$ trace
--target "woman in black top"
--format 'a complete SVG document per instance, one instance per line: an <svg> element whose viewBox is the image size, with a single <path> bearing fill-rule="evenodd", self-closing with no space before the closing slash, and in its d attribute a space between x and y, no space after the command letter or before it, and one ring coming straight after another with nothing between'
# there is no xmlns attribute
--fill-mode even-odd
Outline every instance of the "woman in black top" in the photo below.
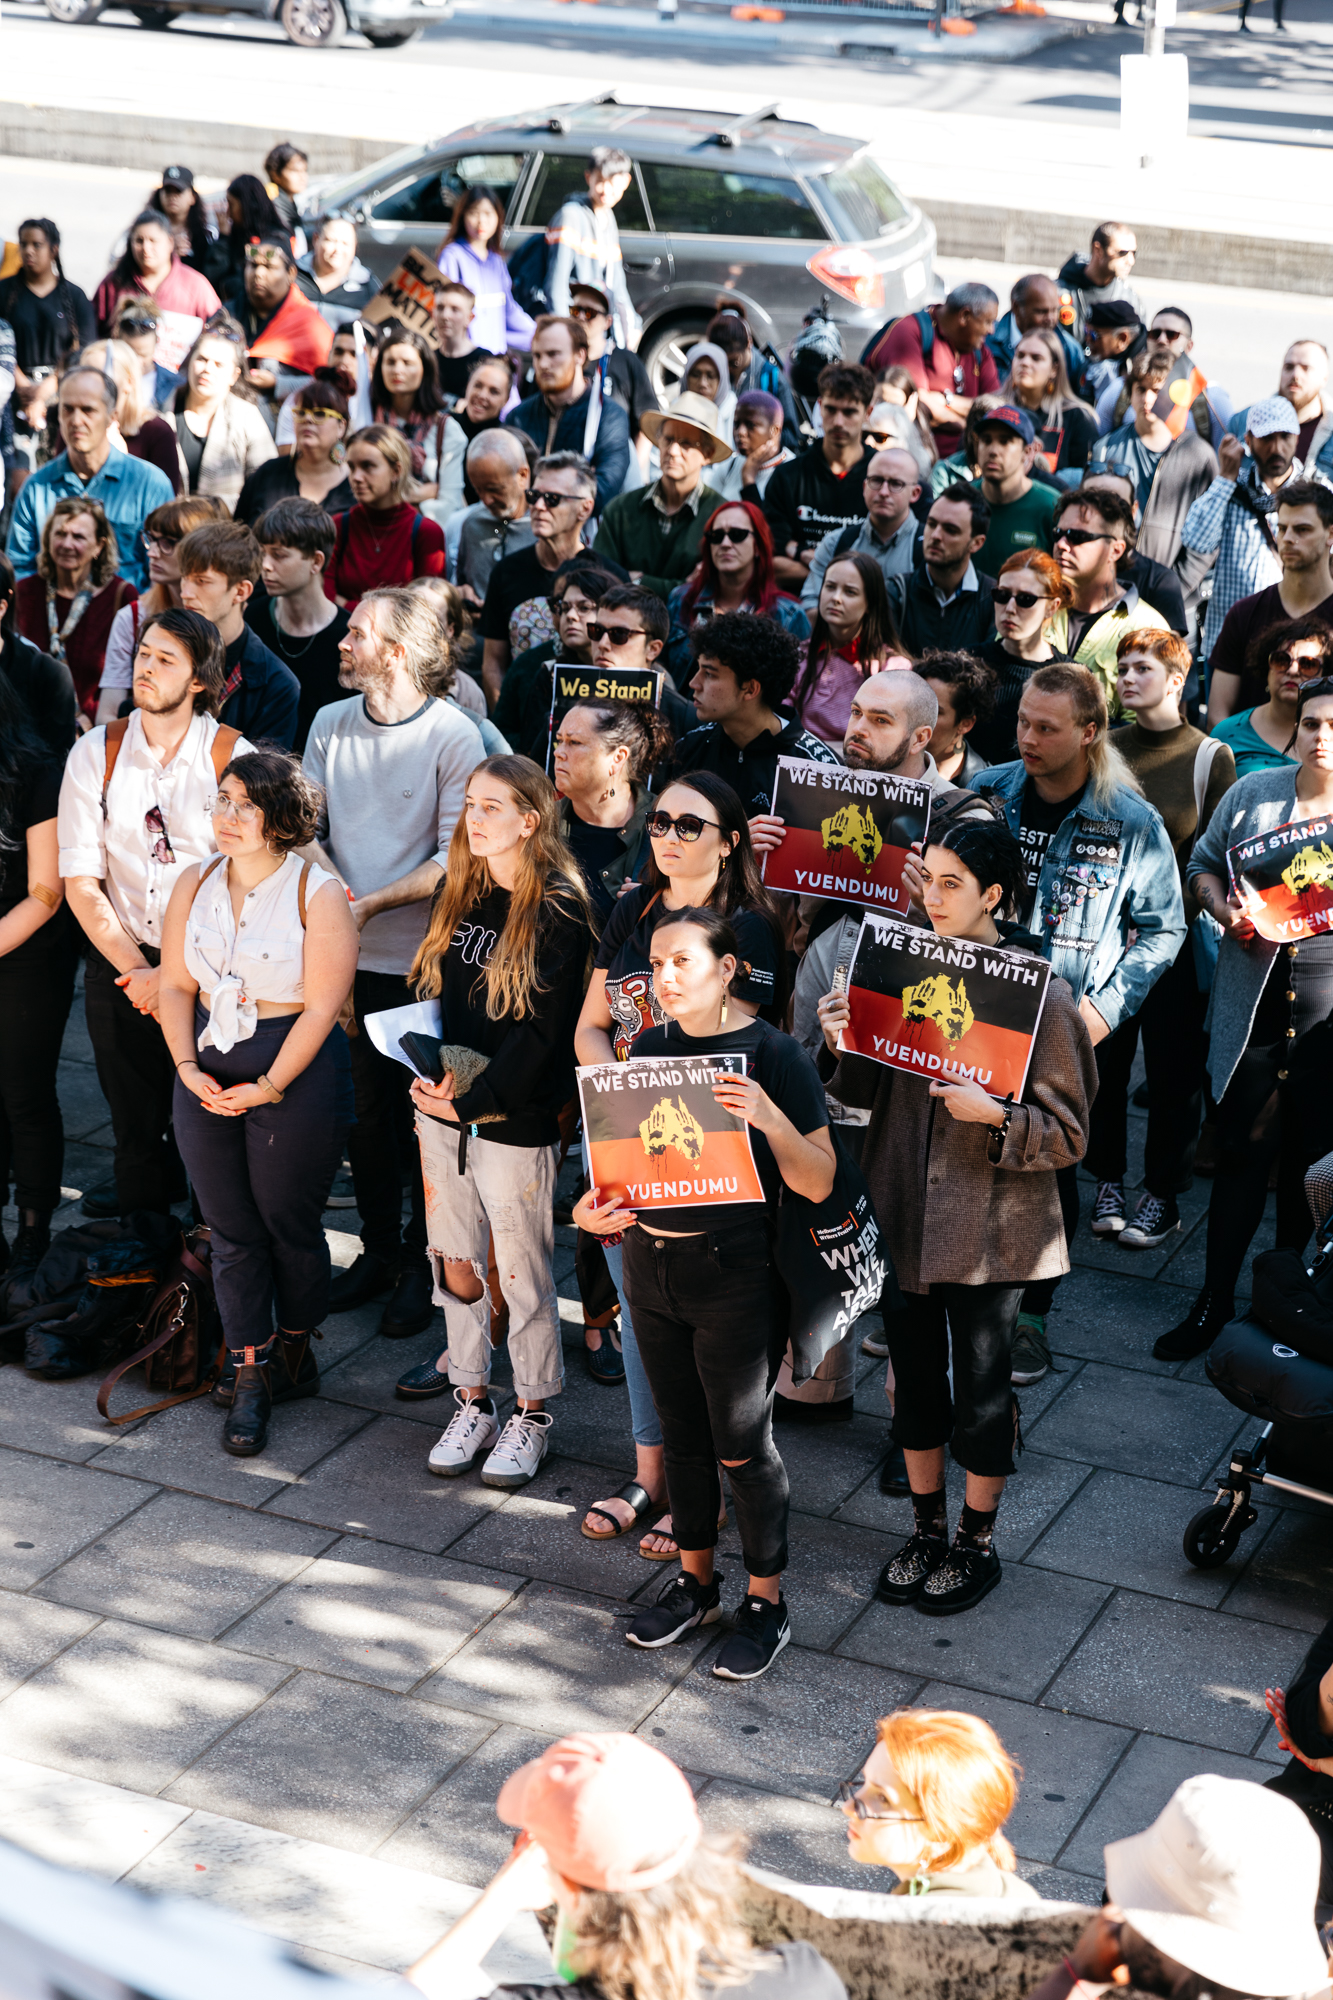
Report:
<svg viewBox="0 0 1333 2000"><path fill-rule="evenodd" d="M645 828L650 803L646 782L674 743L672 733L656 710L635 702L586 700L576 701L561 720L554 736L553 771L560 802L560 829L581 870L599 927L609 920L623 884L635 881L651 855Z"/></svg>
<svg viewBox="0 0 1333 2000"><path fill-rule="evenodd" d="M1017 757L1016 731L1018 706L1027 681L1038 668L1065 659L1048 637L1048 629L1058 613L1072 603L1071 591L1055 558L1041 550L1019 550L1005 559L992 592L997 637L975 650L975 657L995 670L998 679L993 710L987 718L979 718L972 732L971 745L990 765L1011 762Z"/></svg>
<svg viewBox="0 0 1333 2000"><path fill-rule="evenodd" d="M234 518L253 527L268 508L279 501L297 497L317 502L331 516L349 510L356 502L345 470L346 446L349 424L349 402L331 369L322 369L292 397L295 448L292 453L267 460L246 478L235 507Z"/></svg>
<svg viewBox="0 0 1333 2000"><path fill-rule="evenodd" d="M681 1200L651 1207L642 1219L617 1195L600 1200L596 1186L574 1207L575 1221L595 1234L624 1231L624 1275L638 1347L663 1428L667 1487L683 1571L628 1627L630 1644L655 1649L721 1616L720 1582L713 1569L720 1501L719 1459L728 1472L749 1582L732 1631L713 1664L717 1677L748 1680L763 1674L791 1636L780 1580L787 1561L788 1483L772 1434L773 1389L786 1343L786 1319L770 1245L770 1217L783 1187L818 1203L831 1193L836 1169L823 1089L811 1059L795 1040L763 1021L737 1016L729 992L742 963L733 925L717 911L690 908L672 916L655 931L649 951L656 998L668 1025L646 1029L636 1042L635 1061L660 1059L667 1102L681 1061L719 1054L745 1057L745 1073L720 1077L711 1085L716 1103L746 1122L763 1199L718 1205ZM667 1141L660 1171L687 1170L691 1157ZM644 1103L652 1117L655 1093L647 1089Z"/></svg>
<svg viewBox="0 0 1333 2000"><path fill-rule="evenodd" d="M61 234L55 224L47 218L31 218L19 224L20 269L0 284L0 315L13 329L16 350L15 399L16 439L24 450L35 449L35 442L46 430L48 404L55 399L58 366L66 356L96 338L96 318L88 296L64 275L60 257Z"/></svg>
<svg viewBox="0 0 1333 2000"><path fill-rule="evenodd" d="M1084 467L1099 435L1096 413L1075 395L1069 380L1063 344L1058 334L1050 328L1033 328L1018 341L1001 394L1028 412L1037 434L1039 456L1050 473Z"/></svg>

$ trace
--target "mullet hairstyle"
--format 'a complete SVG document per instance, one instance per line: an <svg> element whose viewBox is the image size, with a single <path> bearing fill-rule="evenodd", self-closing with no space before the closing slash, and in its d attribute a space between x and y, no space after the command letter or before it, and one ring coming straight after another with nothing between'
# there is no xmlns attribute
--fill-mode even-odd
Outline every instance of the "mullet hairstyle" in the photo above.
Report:
<svg viewBox="0 0 1333 2000"><path fill-rule="evenodd" d="M527 1019L543 989L538 978L537 959L544 909L592 924L591 906L580 869L559 833L559 795L536 763L522 755L507 754L488 757L472 771L469 784L481 774L496 779L509 791L518 811L536 813L538 824L520 851L507 919L484 970L487 1018L494 1021ZM459 816L450 845L445 876L434 897L427 929L409 975L421 999L438 997L443 985L443 962L459 922L497 885L486 860L471 853L464 813Z"/></svg>
<svg viewBox="0 0 1333 2000"><path fill-rule="evenodd" d="M699 559L686 584L682 607L686 622L692 620L700 595L706 589L715 596L720 585L713 550L704 538L727 509L738 509L746 516L752 532L754 561L750 590L754 611L765 616L771 613L779 592L774 573L774 551L770 527L761 509L748 501L725 501L714 510L704 525L699 546Z"/></svg>
<svg viewBox="0 0 1333 2000"><path fill-rule="evenodd" d="M1078 727L1096 724L1097 733L1087 750L1094 804L1103 811L1109 807L1116 789L1122 788L1142 797L1140 782L1109 735L1109 711L1101 681L1084 667L1071 663L1055 663L1037 669L1028 679L1025 691L1068 698Z"/></svg>

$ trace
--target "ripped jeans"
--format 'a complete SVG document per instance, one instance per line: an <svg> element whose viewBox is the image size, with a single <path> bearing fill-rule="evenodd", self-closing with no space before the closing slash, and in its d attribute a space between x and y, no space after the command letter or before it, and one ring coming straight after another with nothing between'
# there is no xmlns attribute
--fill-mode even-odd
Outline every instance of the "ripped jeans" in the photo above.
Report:
<svg viewBox="0 0 1333 2000"><path fill-rule="evenodd" d="M459 1126L420 1115L416 1120L425 1187L427 1233L436 1301L444 1310L449 1345L440 1363L457 1387L479 1387L489 1383L492 1359L489 1298L486 1288L488 1231L492 1235L501 1287L510 1312L508 1342L517 1396L533 1401L560 1394L564 1373L558 1304L553 1271L553 1201L560 1147L520 1148L469 1136L465 1170L458 1170ZM467 1261L483 1286L482 1297L468 1304L449 1293L442 1268L444 1259Z"/></svg>

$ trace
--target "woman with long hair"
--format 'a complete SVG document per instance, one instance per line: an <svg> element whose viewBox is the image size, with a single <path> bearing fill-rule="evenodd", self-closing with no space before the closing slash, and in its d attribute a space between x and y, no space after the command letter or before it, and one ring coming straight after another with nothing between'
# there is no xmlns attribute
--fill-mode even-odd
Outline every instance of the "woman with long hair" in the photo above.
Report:
<svg viewBox="0 0 1333 2000"><path fill-rule="evenodd" d="M288 140L271 147L264 161L265 191L273 205L283 232L292 237L301 232L301 216L297 205L309 182L309 160L305 152ZM298 255L305 249L302 241Z"/></svg>
<svg viewBox="0 0 1333 2000"><path fill-rule="evenodd" d="M1048 983L1022 1094L996 1098L979 1072L985 1054L960 1051L953 1077L903 1072L837 1047L852 1018L845 991L831 991L817 1003L826 1046L820 1065L832 1097L871 1114L861 1163L888 1240L905 1304L885 1321L894 1381L893 1438L904 1451L916 1524L912 1538L881 1572L877 1593L884 1601L946 1616L972 1607L1001 1581L1001 1564L992 1546L996 1517L1018 1438L1018 1405L1011 1386L1013 1339L1025 1285L1070 1269L1056 1170L1074 1166L1084 1153L1097 1074L1092 1045L1067 982L1052 976ZM938 962L957 964L972 946L1019 978L1040 972L1040 941L1015 921L1028 894L1023 849L1002 822L957 822L928 845L919 863L925 914L936 937L950 942ZM966 1497L953 1543L949 1542L945 1478L946 1446L966 1474Z"/></svg>
<svg viewBox="0 0 1333 2000"><path fill-rule="evenodd" d="M37 573L18 582L16 597L18 624L24 637L69 669L84 727L89 726L95 714L109 636L116 614L136 600L135 586L118 576L120 558L115 535L100 503L93 498L74 497L58 500L43 525Z"/></svg>
<svg viewBox="0 0 1333 2000"><path fill-rule="evenodd" d="M938 450L928 418L920 400L918 386L910 370L899 364L887 369L877 382L875 404L867 421L867 429L884 404L901 411L911 433L905 436L897 425L893 426L896 441L908 449L916 460L924 478L938 459ZM890 448L878 439L874 439L874 449Z"/></svg>
<svg viewBox="0 0 1333 2000"><path fill-rule="evenodd" d="M272 435L259 410L247 374L244 335L238 323L222 313L200 333L182 363L183 384L174 397L174 410L164 414L174 427L185 491L222 499L229 512L235 507L247 477L277 455Z"/></svg>
<svg viewBox="0 0 1333 2000"><path fill-rule="evenodd" d="M156 466L168 479L177 495L183 486L175 428L153 410L139 358L127 343L114 338L90 343L79 356L80 365L90 366L111 377L117 388L116 427L130 455Z"/></svg>
<svg viewBox="0 0 1333 2000"><path fill-rule="evenodd" d="M291 405L296 448L290 453L268 459L248 476L236 502L234 518L251 526L278 500L300 497L322 505L331 516L347 510L355 504L346 469L346 443L349 427L349 403L332 370L325 368L294 394Z"/></svg>
<svg viewBox="0 0 1333 2000"><path fill-rule="evenodd" d="M244 173L232 179L226 190L224 208L219 220L226 238L226 287L229 299L243 288L246 248L252 239L288 238L289 234L265 185L256 175Z"/></svg>
<svg viewBox="0 0 1333 2000"><path fill-rule="evenodd" d="M0 315L13 329L16 355L14 407L16 445L22 464L16 464L10 483L11 499L31 470L37 469L39 442L46 433L48 406L56 400L60 365L76 349L95 337L97 326L93 308L85 293L65 276L60 256L61 234L50 218L27 218L18 226L19 267L0 283Z"/></svg>
<svg viewBox="0 0 1333 2000"><path fill-rule="evenodd" d="M493 355L481 349L472 357L464 395L453 407L444 421L436 476L437 498L431 508L431 516L444 525L464 507L478 504L478 496L466 469L468 445L482 432L501 428L502 414L511 400L516 373L514 361L508 354ZM516 438L527 434L514 431Z"/></svg>
<svg viewBox="0 0 1333 2000"><path fill-rule="evenodd" d="M229 1363L212 1399L230 1411L220 1441L231 1456L255 1456L265 1447L273 1402L317 1393L320 1377L309 1346L327 1310L331 1263L321 1217L353 1112L350 1066L338 1017L355 977L359 936L341 883L296 852L315 839L322 797L288 752L259 747L230 761L209 806L218 853L181 871L162 928L160 1023L176 1068L173 1120L176 1141L212 1239L212 1275Z"/></svg>
<svg viewBox="0 0 1333 2000"><path fill-rule="evenodd" d="M178 167L167 170L172 179L165 179L152 193L144 206L163 215L171 229L177 254L185 264L211 280L225 262L225 255L219 257L217 229L187 170Z"/></svg>
<svg viewBox="0 0 1333 2000"><path fill-rule="evenodd" d="M996 671L998 682L993 710L973 731L974 746L990 764L1010 761L1017 756L1016 735L1019 700L1030 676L1041 666L1064 660L1067 656L1054 646L1048 634L1057 615L1072 604L1072 590L1055 558L1042 550L1017 550L1003 561L992 594L997 636L976 649L976 657Z"/></svg>
<svg viewBox="0 0 1333 2000"><path fill-rule="evenodd" d="M1318 616L1308 616L1272 625L1252 642L1241 684L1241 698L1249 702L1215 724L1210 732L1232 750L1238 775L1282 767L1295 761L1293 750L1298 698L1303 683L1326 674L1333 651L1333 629Z"/></svg>
<svg viewBox="0 0 1333 2000"><path fill-rule="evenodd" d="M734 611L747 611L768 617L799 639L809 638L809 623L798 602L779 589L775 578L771 530L760 507L739 499L726 503L712 512L701 535L699 560L688 579L673 589L667 602L672 621L665 661L678 685L683 685L695 668L689 634L713 616Z"/></svg>
<svg viewBox="0 0 1333 2000"><path fill-rule="evenodd" d="M1018 341L1013 353L1009 374L1001 389L1003 397L1029 413L1047 469L1052 473L1084 467L1100 433L1094 411L1074 395L1068 375L1064 346L1058 334L1051 328L1033 328Z"/></svg>
<svg viewBox="0 0 1333 2000"><path fill-rule="evenodd" d="M411 447L399 431L377 424L364 427L351 438L347 451L347 477L354 499L351 508L335 516L336 545L325 574L325 590L334 601L350 610L369 590L406 584L417 576L446 574L444 531L415 505Z"/></svg>
<svg viewBox="0 0 1333 2000"><path fill-rule="evenodd" d="M421 335L403 328L392 333L379 348L373 369L371 396L375 422L398 430L412 446L414 474L423 499L437 497L443 437L448 412L440 389L434 352Z"/></svg>
<svg viewBox="0 0 1333 2000"><path fill-rule="evenodd" d="M94 302L99 333L109 335L117 306L126 296L149 295L163 310L205 320L221 309L221 302L209 280L178 257L169 220L156 209L146 208L135 220L128 231L125 250L99 285Z"/></svg>
<svg viewBox="0 0 1333 2000"><path fill-rule="evenodd" d="M443 274L470 289L474 295L474 314L470 332L476 345L493 353L528 352L536 322L515 302L507 266L501 251L506 213L501 196L492 187L478 184L464 190L457 199L446 236L436 258Z"/></svg>
<svg viewBox="0 0 1333 2000"><path fill-rule="evenodd" d="M869 675L883 670L896 658L905 666L911 666L895 624L879 564L869 555L851 552L830 562L824 574L816 613L792 697L792 705L801 724L822 741L841 749L854 692Z"/></svg>
<svg viewBox="0 0 1333 2000"><path fill-rule="evenodd" d="M144 621L169 609L181 609L179 561L176 552L180 542L194 529L228 517L223 501L200 495L180 497L155 509L145 520L143 536L150 586L142 598L125 606L113 619L105 650L95 724L102 724L116 718L131 689L133 660Z"/></svg>
<svg viewBox="0 0 1333 2000"><path fill-rule="evenodd" d="M552 1420L545 1403L563 1388L563 1356L553 1267L553 1198L560 1151L558 1117L574 1090L573 1034L591 935L590 908L582 877L559 834L557 794L545 775L526 757L488 757L473 772L412 975L421 998L439 1000L445 1069L438 1083L419 1075L413 1083L436 1302L444 1308L448 1340L434 1372L452 1382L456 1412L429 1456L429 1470L445 1478L464 1474L483 1454L482 1483L509 1490L528 1484L547 1453ZM492 1361L491 1306L486 1280L491 1240L510 1316L508 1340L518 1403L502 1429L489 1390Z"/></svg>

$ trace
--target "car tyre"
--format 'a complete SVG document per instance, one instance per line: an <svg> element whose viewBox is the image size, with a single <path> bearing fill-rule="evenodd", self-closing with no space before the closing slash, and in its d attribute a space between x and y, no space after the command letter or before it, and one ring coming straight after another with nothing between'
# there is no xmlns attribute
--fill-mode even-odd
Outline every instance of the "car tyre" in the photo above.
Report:
<svg viewBox="0 0 1333 2000"><path fill-rule="evenodd" d="M333 48L341 43L348 30L347 16L341 0L282 0L278 17L283 30L295 45L308 48Z"/></svg>
<svg viewBox="0 0 1333 2000"><path fill-rule="evenodd" d="M52 19L63 24L76 25L92 24L103 11L104 0L45 0L47 10Z"/></svg>
<svg viewBox="0 0 1333 2000"><path fill-rule="evenodd" d="M640 341L639 354L661 405L666 408L682 390L684 357L688 349L703 338L711 316L705 312L695 315L677 317L653 327Z"/></svg>
<svg viewBox="0 0 1333 2000"><path fill-rule="evenodd" d="M133 6L129 10L143 27L155 31L165 31L171 26L175 16L169 8L157 6Z"/></svg>
<svg viewBox="0 0 1333 2000"><path fill-rule="evenodd" d="M423 31L420 26L406 29L394 30L365 28L361 31L375 49L391 49L404 46L418 39Z"/></svg>

